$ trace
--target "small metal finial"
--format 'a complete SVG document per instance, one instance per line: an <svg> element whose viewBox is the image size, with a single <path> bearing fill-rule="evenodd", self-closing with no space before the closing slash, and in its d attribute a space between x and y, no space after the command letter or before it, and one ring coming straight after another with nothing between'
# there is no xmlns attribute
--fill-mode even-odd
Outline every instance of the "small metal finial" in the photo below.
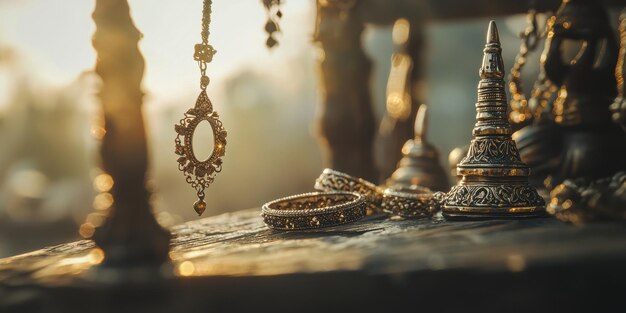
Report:
<svg viewBox="0 0 626 313"><path fill-rule="evenodd" d="M449 189L449 184L447 176L443 168L439 162L439 153L435 146L428 142L427 138L428 120L427 113L428 109L426 104L421 104L418 110L414 126L415 138L407 141L404 145L402 149L403 158L398 162L397 168L387 181L387 186L404 187L409 188L413 185L418 185L423 186L435 191L445 191Z"/></svg>
<svg viewBox="0 0 626 313"><path fill-rule="evenodd" d="M480 69L480 76L482 79L489 78L497 78L499 79L504 78L504 66L501 54L502 49L500 44L498 31L494 20L490 22L486 38L486 42L484 50L483 49L484 54L481 68Z"/></svg>
<svg viewBox="0 0 626 313"><path fill-rule="evenodd" d="M497 26L494 20L490 20L486 38L486 42L487 44L491 43L495 43L500 44L499 35L498 31Z"/></svg>
<svg viewBox="0 0 626 313"><path fill-rule="evenodd" d="M428 121L426 117L428 109L428 107L426 104L422 104L419 108L417 113L415 122L414 126L415 140L419 142L426 141L428 128Z"/></svg>

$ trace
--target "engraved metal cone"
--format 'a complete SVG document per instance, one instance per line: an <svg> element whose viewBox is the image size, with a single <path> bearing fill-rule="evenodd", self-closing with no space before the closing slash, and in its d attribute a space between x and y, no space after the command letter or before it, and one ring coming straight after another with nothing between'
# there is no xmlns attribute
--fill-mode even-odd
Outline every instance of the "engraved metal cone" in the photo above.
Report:
<svg viewBox="0 0 626 313"><path fill-rule="evenodd" d="M428 142L426 134L428 126L427 113L427 105L422 104L418 111L415 124L415 139L408 140L404 145L402 149L403 158L398 162L398 167L387 181L387 185L399 187L409 187L412 185L418 185L423 186L435 191L446 191L450 188L447 175L443 168L439 162L439 154L435 146Z"/></svg>
<svg viewBox="0 0 626 313"><path fill-rule="evenodd" d="M505 91L504 70L498 33L495 22L491 21L489 25L478 87L478 102L476 103L477 119L473 132L474 137L466 156L457 166L457 172L462 178L458 185L454 186L447 195L443 209L444 216L465 218L514 217L531 217L545 214L545 202L538 194L535 188L529 185L528 180L530 169L520 158L515 142L511 138L512 130L507 117L508 106Z"/></svg>

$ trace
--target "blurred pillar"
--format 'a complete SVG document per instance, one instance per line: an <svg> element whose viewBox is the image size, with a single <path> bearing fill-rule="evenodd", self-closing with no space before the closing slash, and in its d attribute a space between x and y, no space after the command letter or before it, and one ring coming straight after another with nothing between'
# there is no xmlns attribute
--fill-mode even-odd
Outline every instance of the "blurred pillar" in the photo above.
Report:
<svg viewBox="0 0 626 313"><path fill-rule="evenodd" d="M425 73L423 63L426 51L426 41L423 22L423 18L416 17L410 21L406 19L399 19L394 23L393 32L393 41L396 49L392 57L392 63L388 81L386 99L386 111L380 126L376 150L377 161L382 179L389 177L396 168L398 162L402 157L402 148L405 142L413 137L415 120L418 109L424 98L424 89Z"/></svg>
<svg viewBox="0 0 626 313"><path fill-rule="evenodd" d="M143 93L140 88L144 70L144 61L137 44L142 35L135 26L130 16L127 0L97 0L93 16L96 26L96 31L93 37L93 45L97 53L96 73L101 77L102 83L99 95L102 103L106 132L102 140L101 149L103 168L113 178L114 182L111 192L114 198L114 203L104 224L97 229L94 237L96 244L105 251L105 265L120 266L131 266L158 265L167 260L170 234L155 221L149 202L149 193L145 185L147 165L147 144L141 108Z"/></svg>
<svg viewBox="0 0 626 313"><path fill-rule="evenodd" d="M357 2L353 0L319 0L317 4L317 17L315 39L322 47L319 59L322 99L317 114L317 132L325 153L326 166L358 177L377 182L379 177L373 159L373 141L376 129L369 88L371 64L362 47L361 38L364 26L361 20L355 15L351 14Z"/></svg>

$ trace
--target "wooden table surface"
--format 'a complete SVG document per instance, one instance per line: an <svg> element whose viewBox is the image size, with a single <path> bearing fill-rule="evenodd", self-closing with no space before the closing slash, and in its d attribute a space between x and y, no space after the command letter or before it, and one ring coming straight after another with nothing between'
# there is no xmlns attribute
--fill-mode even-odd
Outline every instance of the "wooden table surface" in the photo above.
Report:
<svg viewBox="0 0 626 313"><path fill-rule="evenodd" d="M173 227L171 266L152 271L148 269L108 269L96 266L102 259L102 253L88 240L59 245L0 260L0 312L201 312L332 311L390 312L394 311L461 312L626 312L626 223L598 223L576 226L565 224L552 218L518 220L446 221L441 218L416 220L395 220L382 216L369 217L356 223L327 229L296 232L273 231L265 227L259 215L259 208L197 220Z"/></svg>

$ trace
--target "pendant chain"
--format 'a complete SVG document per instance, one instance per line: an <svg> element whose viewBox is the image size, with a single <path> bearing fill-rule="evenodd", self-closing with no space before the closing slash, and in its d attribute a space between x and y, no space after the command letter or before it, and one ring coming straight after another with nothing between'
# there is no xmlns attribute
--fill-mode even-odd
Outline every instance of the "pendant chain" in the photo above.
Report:
<svg viewBox="0 0 626 313"><path fill-rule="evenodd" d="M204 44L208 44L208 38L210 33L209 31L209 27L211 20L211 15L212 11L211 10L212 0L204 0L203 3L202 29L201 35L202 37L202 43Z"/></svg>
<svg viewBox="0 0 626 313"><path fill-rule="evenodd" d="M520 50L516 58L515 63L510 72L509 81L509 90L511 94L511 102L510 100L511 111L509 117L511 122L523 126L530 123L533 116L529 107L527 99L522 88L521 77L521 73L523 68L526 63L528 52L535 50L541 37L538 31L537 13L534 9L530 9L527 15L528 26L520 35L522 42L520 46Z"/></svg>
<svg viewBox="0 0 626 313"><path fill-rule="evenodd" d="M201 43L195 44L193 59L198 62L201 74L200 85L201 91L193 107L187 110L184 116L174 128L176 132L175 145L175 152L178 156L178 169L183 172L187 183L196 190L198 199L193 206L194 210L200 215L206 209L205 190L215 180L215 175L222 171L222 158L225 154L227 132L219 118L219 114L215 112L207 94L206 89L209 83L209 78L206 74L207 65L211 62L216 51L208 42L212 0L203 0L202 19ZM210 124L213 134L213 150L208 159L199 160L194 153L193 138L199 124L204 121Z"/></svg>
<svg viewBox="0 0 626 313"><path fill-rule="evenodd" d="M208 42L209 33L209 26L211 21L211 17L212 9L211 11L212 0L203 0L202 21L202 29L201 33L202 43L196 44L195 47L194 58L198 63L200 69L201 75L200 86L202 90L205 90L209 83L209 78L206 74L207 64L211 62L216 51Z"/></svg>

